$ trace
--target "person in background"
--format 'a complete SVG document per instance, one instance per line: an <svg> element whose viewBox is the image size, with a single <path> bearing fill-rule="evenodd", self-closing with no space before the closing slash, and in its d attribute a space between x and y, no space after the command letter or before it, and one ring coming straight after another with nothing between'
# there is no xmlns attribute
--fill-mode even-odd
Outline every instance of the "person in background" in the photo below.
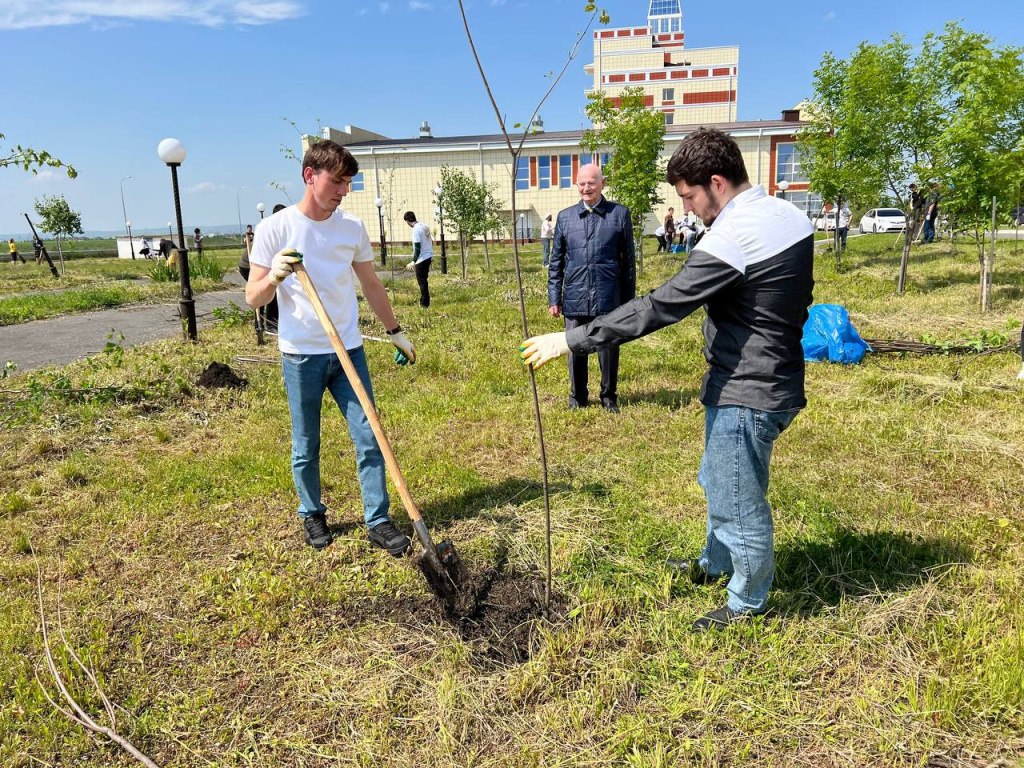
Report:
<svg viewBox="0 0 1024 768"><path fill-rule="evenodd" d="M837 224L837 232L839 239L839 247L841 252L845 251L847 247L847 240L851 216L851 211L848 205L844 202L841 209L838 213Z"/></svg>
<svg viewBox="0 0 1024 768"><path fill-rule="evenodd" d="M667 243L665 237L665 229L663 225L659 225L659 226L654 233L658 243L657 253L668 252Z"/></svg>
<svg viewBox="0 0 1024 768"><path fill-rule="evenodd" d="M909 184L910 194L911 222L914 228L911 239L918 240L920 236L924 221L924 215L926 200L924 194L919 192L916 183Z"/></svg>
<svg viewBox="0 0 1024 768"><path fill-rule="evenodd" d="M151 250L151 246L150 242L147 237L143 236L141 246L138 254L142 256L146 259L150 259Z"/></svg>
<svg viewBox="0 0 1024 768"><path fill-rule="evenodd" d="M200 228L196 227L194 230L193 240L197 255L201 257L203 254L203 241L204 237L201 232Z"/></svg>
<svg viewBox="0 0 1024 768"><path fill-rule="evenodd" d="M23 257L21 257L14 239L10 237L8 244L10 254L11 262L16 264L20 258L22 265L26 263Z"/></svg>
<svg viewBox="0 0 1024 768"><path fill-rule="evenodd" d="M922 243L929 244L934 242L936 234L935 226L939 211L940 196L938 183L933 183L931 187L931 193L928 198L924 224L922 232Z"/></svg>
<svg viewBox="0 0 1024 768"><path fill-rule="evenodd" d="M35 260L37 265L42 264L43 245L38 236L33 236L33 248Z"/></svg>
<svg viewBox="0 0 1024 768"><path fill-rule="evenodd" d="M676 225L674 215L674 208L670 207L664 221L665 235L667 246L667 251L671 251L675 240L676 232Z"/></svg>
<svg viewBox="0 0 1024 768"><path fill-rule="evenodd" d="M544 218L541 226L540 237L543 249L543 265L546 269L549 265L552 242L554 234L554 226L552 220L552 214L548 213Z"/></svg>
<svg viewBox="0 0 1024 768"><path fill-rule="evenodd" d="M404 214L403 220L412 228L413 256L413 262L418 285L420 289L420 306L426 308L430 306L430 299L428 279L433 253L433 241L429 227L423 222L418 222L413 211L409 211Z"/></svg>
<svg viewBox="0 0 1024 768"><path fill-rule="evenodd" d="M240 256L239 263L239 272L244 279L248 281L250 270L250 256L254 239L253 227L250 223L246 228L243 238L243 250Z"/></svg>

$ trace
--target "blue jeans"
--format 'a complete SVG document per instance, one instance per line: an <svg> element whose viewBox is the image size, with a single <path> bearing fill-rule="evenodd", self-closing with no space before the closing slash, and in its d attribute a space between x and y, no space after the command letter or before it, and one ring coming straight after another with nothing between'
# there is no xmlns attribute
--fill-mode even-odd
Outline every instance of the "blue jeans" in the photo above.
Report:
<svg viewBox="0 0 1024 768"><path fill-rule="evenodd" d="M847 246L848 233L849 229L848 227L840 227L838 230L839 241L841 250L846 250Z"/></svg>
<svg viewBox="0 0 1024 768"><path fill-rule="evenodd" d="M327 512L321 500L320 462L322 401L325 391L329 391L346 420L354 446L366 524L371 528L388 520L389 503L384 459L366 416L336 354L301 355L282 353L282 367L292 425L292 466L294 482L300 501L298 515L303 518ZM372 401L372 388L363 347L347 351Z"/></svg>
<svg viewBox="0 0 1024 768"><path fill-rule="evenodd" d="M707 500L708 512L706 544L700 558L700 566L711 576L730 575L728 608L743 613L760 613L765 610L774 572L773 525L771 509L765 497L769 483L769 466L774 442L795 418L798 412L767 412L739 406L705 407L705 447L698 478Z"/></svg>
<svg viewBox="0 0 1024 768"><path fill-rule="evenodd" d="M548 267L549 262L552 244L552 238L542 238L541 241L543 248L543 265Z"/></svg>
<svg viewBox="0 0 1024 768"><path fill-rule="evenodd" d="M922 242L927 244L933 242L935 237L935 226L933 221L925 220L922 232Z"/></svg>

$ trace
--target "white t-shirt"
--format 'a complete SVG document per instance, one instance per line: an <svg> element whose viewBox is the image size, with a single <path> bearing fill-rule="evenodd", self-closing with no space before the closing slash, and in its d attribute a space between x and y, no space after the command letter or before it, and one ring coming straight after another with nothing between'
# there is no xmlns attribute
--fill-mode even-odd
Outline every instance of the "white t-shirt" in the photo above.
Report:
<svg viewBox="0 0 1024 768"><path fill-rule="evenodd" d="M256 227L250 258L251 264L269 268L275 255L282 250L292 248L303 254L303 263L346 348L355 349L363 344L358 324L358 308L355 287L357 281L352 268L353 262L370 262L374 258L368 234L362 221L356 216L338 209L325 221L315 221L302 214L296 206L291 206L264 220ZM293 354L329 354L334 350L301 285L295 275L290 275L276 288L279 307L279 347L282 352Z"/></svg>
<svg viewBox="0 0 1024 768"><path fill-rule="evenodd" d="M419 243L421 247L419 257L416 261L417 264L433 258L433 243L429 227L423 222L416 222L413 227L412 240L414 244Z"/></svg>

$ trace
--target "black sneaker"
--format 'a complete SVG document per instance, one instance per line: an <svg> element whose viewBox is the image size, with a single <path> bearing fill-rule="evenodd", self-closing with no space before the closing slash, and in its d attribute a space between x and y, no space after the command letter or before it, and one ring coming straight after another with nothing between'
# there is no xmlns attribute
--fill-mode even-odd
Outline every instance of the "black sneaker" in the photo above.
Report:
<svg viewBox="0 0 1024 768"><path fill-rule="evenodd" d="M608 400L603 400L602 403L603 408L610 413L615 414L621 413L617 402L618 401Z"/></svg>
<svg viewBox="0 0 1024 768"><path fill-rule="evenodd" d="M392 556L399 557L406 553L412 545L410 539L396 527L392 521L388 520L370 529L368 533L369 540L373 546L387 550Z"/></svg>
<svg viewBox="0 0 1024 768"><path fill-rule="evenodd" d="M304 519L303 524L306 543L317 550L321 550L333 543L333 537L327 525L325 514L317 514Z"/></svg>
<svg viewBox="0 0 1024 768"><path fill-rule="evenodd" d="M745 613L734 611L726 605L711 611L697 619L692 626L691 630L698 633L713 630L723 629L734 623L748 619L757 614Z"/></svg>

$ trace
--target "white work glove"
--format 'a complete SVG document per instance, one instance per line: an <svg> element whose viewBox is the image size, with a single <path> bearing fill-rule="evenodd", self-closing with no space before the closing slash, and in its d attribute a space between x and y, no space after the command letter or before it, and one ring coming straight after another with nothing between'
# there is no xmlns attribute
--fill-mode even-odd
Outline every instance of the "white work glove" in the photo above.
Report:
<svg viewBox="0 0 1024 768"><path fill-rule="evenodd" d="M520 355L525 365L532 366L535 370L552 360L566 355L570 352L565 332L557 332L533 337L527 340L519 347Z"/></svg>
<svg viewBox="0 0 1024 768"><path fill-rule="evenodd" d="M302 254L294 249L285 249L274 256L270 270L269 280L272 285L280 285L284 279L294 272L294 264L299 263L302 259Z"/></svg>
<svg viewBox="0 0 1024 768"><path fill-rule="evenodd" d="M400 325L394 332L388 332L388 339L396 348L394 359L397 364L404 366L408 364L415 364L416 360L416 354L414 346L404 333Z"/></svg>

